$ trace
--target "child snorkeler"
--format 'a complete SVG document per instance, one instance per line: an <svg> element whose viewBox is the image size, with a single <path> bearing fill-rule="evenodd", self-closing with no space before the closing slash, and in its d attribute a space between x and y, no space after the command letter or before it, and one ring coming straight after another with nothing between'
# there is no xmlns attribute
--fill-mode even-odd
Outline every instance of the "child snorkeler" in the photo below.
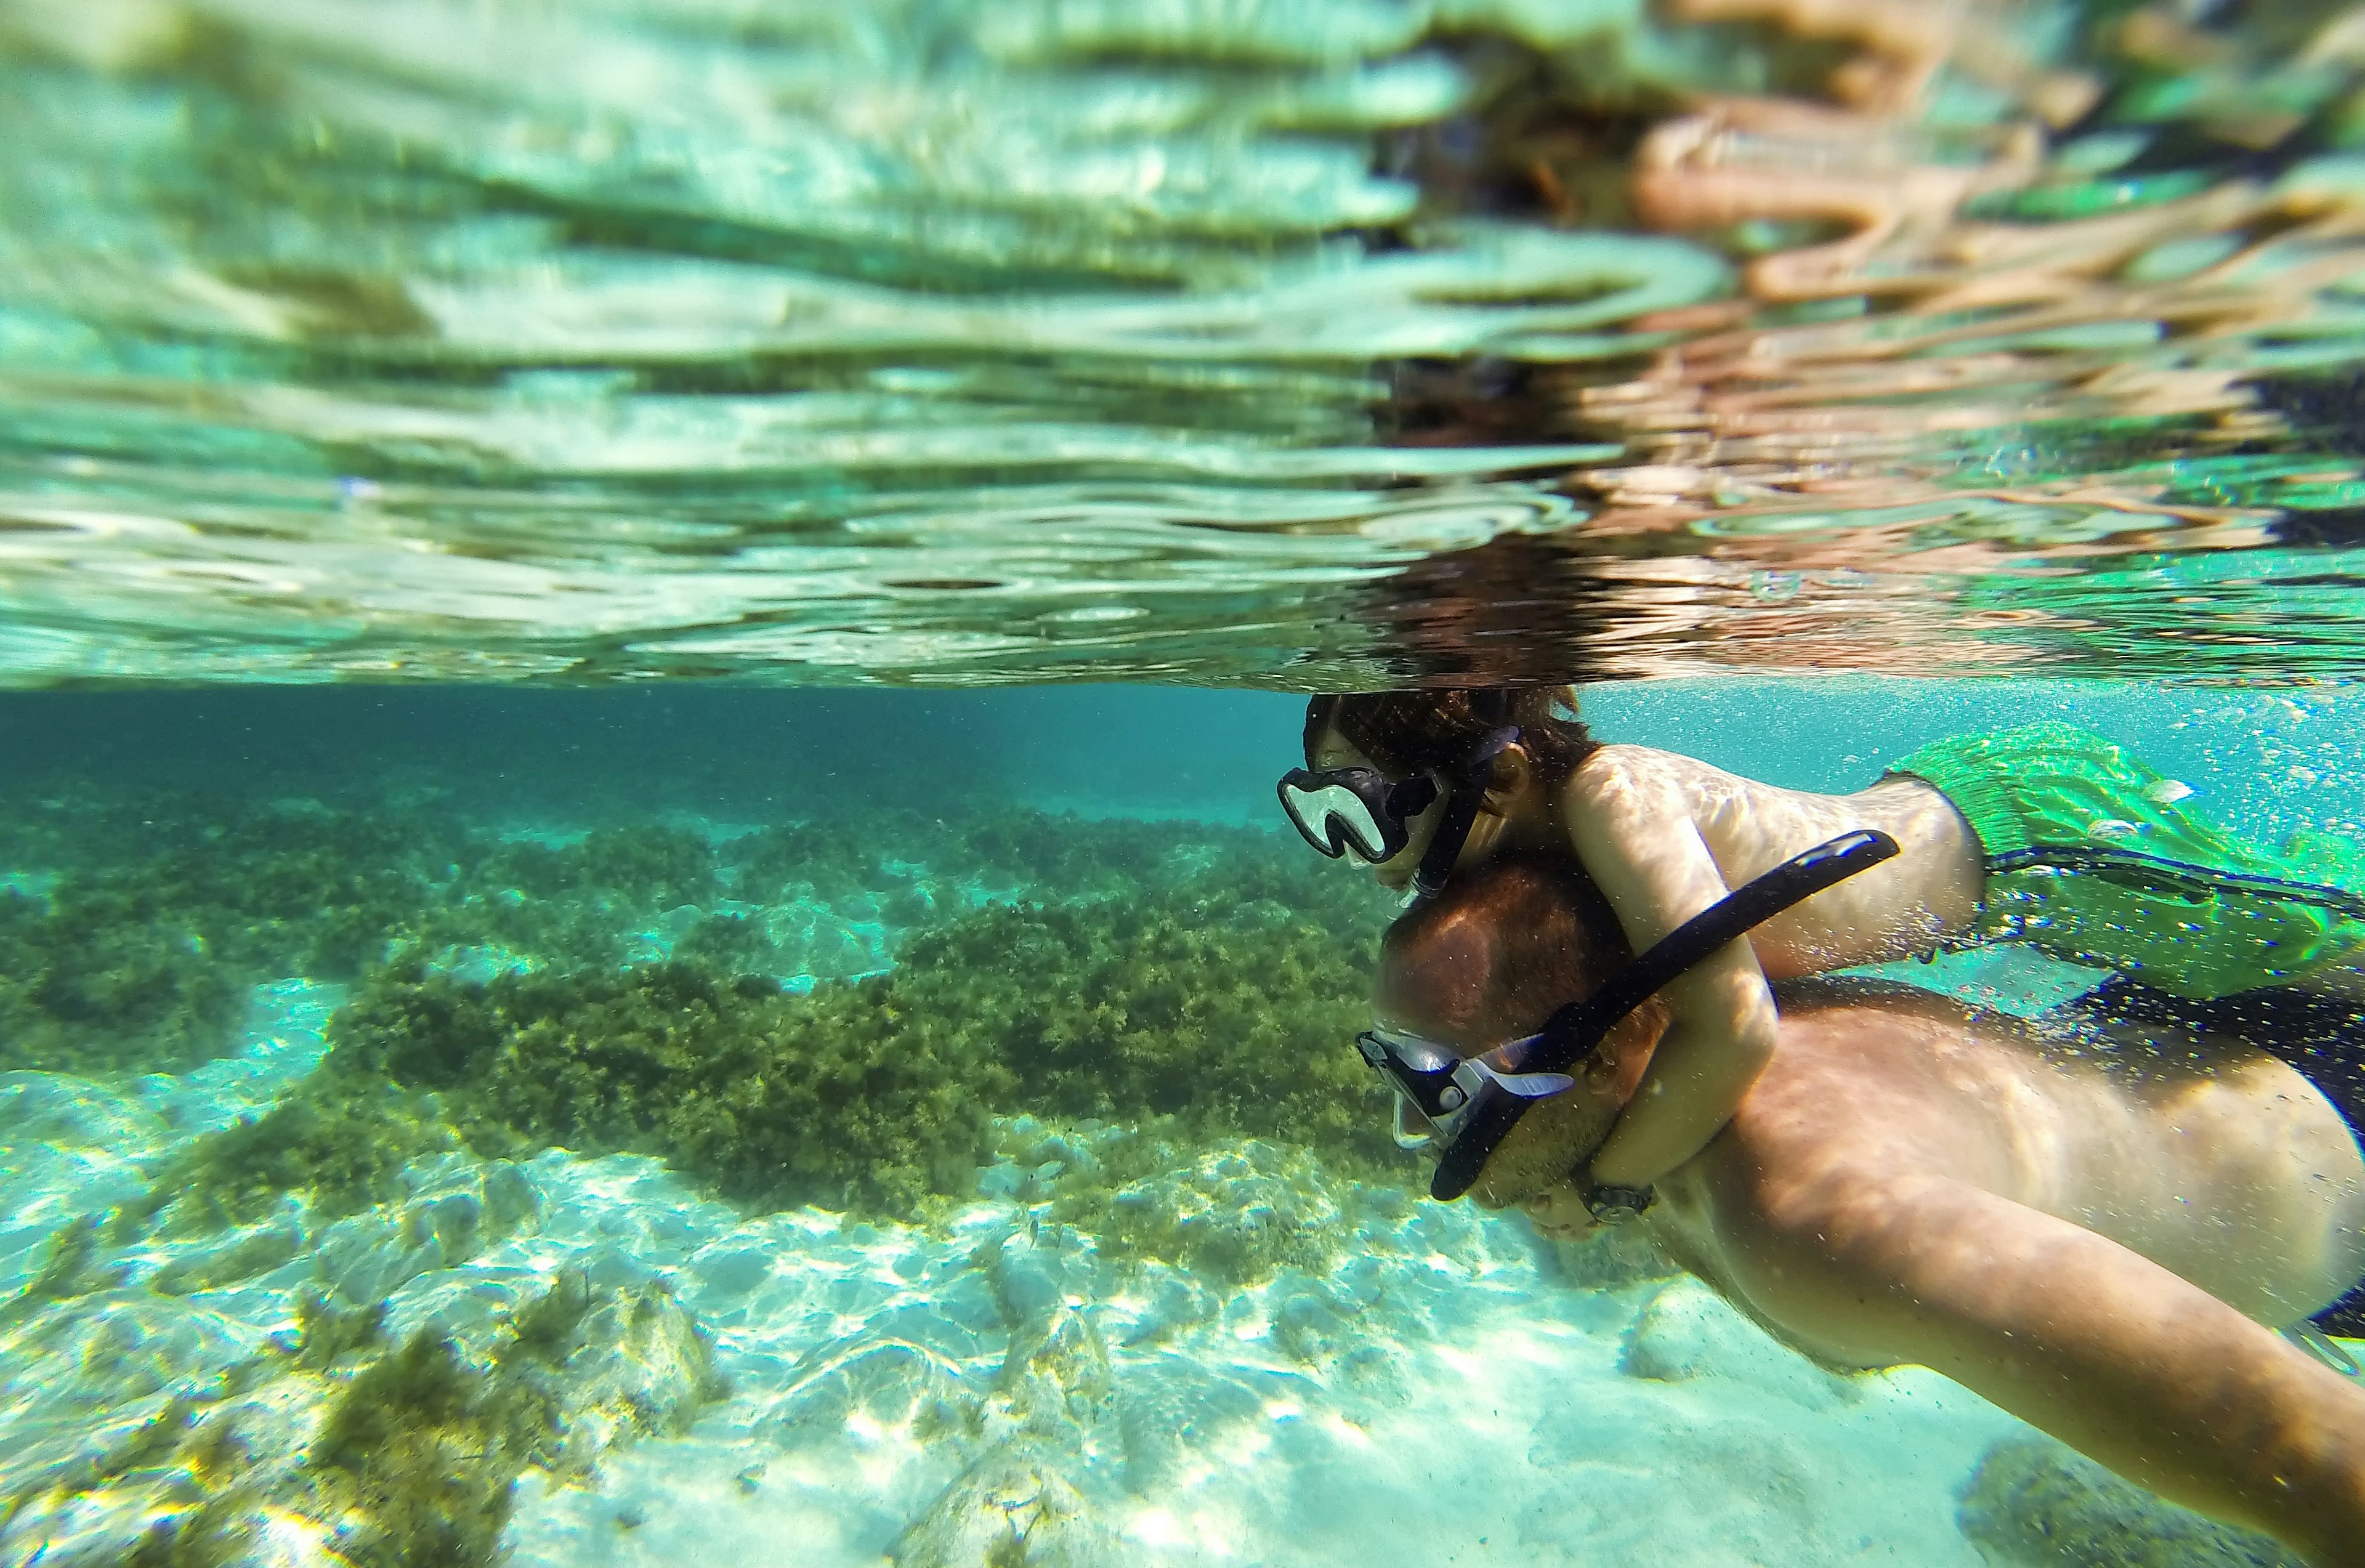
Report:
<svg viewBox="0 0 2365 1568"><path fill-rule="evenodd" d="M1779 1024L1769 983L1987 940L2018 940L2058 959L2115 971L2144 994L2193 1003L2326 979L2365 944L2365 899L2319 884L2358 864L2355 846L2315 837L2295 857L2275 857L2182 807L2180 788L2102 737L2057 722L1945 740L1900 759L1870 788L1842 797L1777 789L1673 753L1595 740L1576 715L1570 688L1420 690L1314 699L1303 733L1306 766L1282 780L1282 802L1310 845L1373 865L1383 883L1434 894L1455 871L1505 857L1573 859L1605 896L1630 946L1642 952L1740 886L1809 847L1858 828L1888 834L1901 852L1733 939L1664 989L1668 1025L1614 1129L1595 1153L1579 1191L1631 1205L1648 1202L1652 1183L1697 1155L1725 1125L1773 1055ZM2358 1082L2326 1082L2336 1103L2357 1099Z"/></svg>

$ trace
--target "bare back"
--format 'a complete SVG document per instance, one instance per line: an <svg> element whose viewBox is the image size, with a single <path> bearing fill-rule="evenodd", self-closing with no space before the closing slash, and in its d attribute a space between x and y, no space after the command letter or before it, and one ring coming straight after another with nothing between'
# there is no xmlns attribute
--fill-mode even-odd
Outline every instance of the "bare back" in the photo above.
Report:
<svg viewBox="0 0 2365 1568"><path fill-rule="evenodd" d="M1911 955L1974 918L1984 881L1983 851L1967 823L1940 791L1917 778L1892 777L1852 795L1833 796L1781 789L1726 772L1689 756L1632 745L1612 745L1595 753L1569 783L1564 810L1579 858L1618 910L1637 946L1717 898L1808 848L1855 829L1877 828L1900 843L1900 857L1817 896L1753 932L1750 943L1767 979L1783 980ZM1659 918L1639 932L1628 911ZM1697 846L1682 841L1686 826L1697 833Z"/></svg>
<svg viewBox="0 0 2365 1568"><path fill-rule="evenodd" d="M1757 1245L1748 1215L1852 1182L1872 1186L1903 1178L1958 1182L2110 1238L2270 1327L2300 1321L2335 1300L2365 1271L2365 1154L2334 1106L2290 1066L2233 1039L2165 1042L2092 1029L2041 1031L1907 988L1833 983L1785 988L1779 1050L1720 1139L1664 1185L1678 1245L1714 1277L1732 1278L1732 1253ZM1850 1347L1844 1316L1820 1323L1813 1350L1844 1360L1875 1347ZM1714 1200L1747 1172L1752 1201L1741 1209Z"/></svg>
<svg viewBox="0 0 2365 1568"><path fill-rule="evenodd" d="M2333 1106L2293 1070L2238 1041L2183 1032L2044 1032L1907 988L1819 981L1787 988L1765 1063L1711 1138L1664 1173L1646 1223L1719 1290L1781 1338L1833 1365L1928 1365L2163 1495L2274 1535L2326 1568L2365 1567L2365 1393L2270 1331L2327 1305L2365 1271L2365 1156ZM1466 1052L1560 1000L1589 992L1620 955L1608 913L1586 914L1563 867L1515 863L1485 867L1390 933L1379 995L1383 1012L1438 1024ZM1637 1018L1615 1072L1584 1071L1574 1088L1537 1107L1488 1159L1473 1195L1526 1206L1541 1225L1585 1221L1566 1178L1610 1117L1648 1090L1673 1029Z"/></svg>
<svg viewBox="0 0 2365 1568"><path fill-rule="evenodd" d="M2269 1325L2298 1322L2335 1300L2365 1271L2365 1155L2337 1109L2294 1069L2237 1038L2106 1024L2068 1012L2031 1024L1903 985L1820 979L1783 985L1774 1053L1721 1133L1659 1183L1679 1246L1716 1276L1721 1257L1756 1245L1748 1216L1914 1180L1959 1183L2109 1238ZM1474 1052L1539 1027L1558 1005L1593 992L1630 958L1613 913L1577 871L1548 856L1489 864L1389 931L1373 998L1382 1018ZM1610 1037L1610 1060L1566 1100L1588 1102L1595 1131L1576 1141L1580 1154L1644 1078L1664 1016L1652 1009ZM1520 1202L1570 1169L1571 1153L1520 1136L1497 1153L1477 1192L1487 1202ZM1738 1205L1714 1201L1744 1174L1749 1201Z"/></svg>

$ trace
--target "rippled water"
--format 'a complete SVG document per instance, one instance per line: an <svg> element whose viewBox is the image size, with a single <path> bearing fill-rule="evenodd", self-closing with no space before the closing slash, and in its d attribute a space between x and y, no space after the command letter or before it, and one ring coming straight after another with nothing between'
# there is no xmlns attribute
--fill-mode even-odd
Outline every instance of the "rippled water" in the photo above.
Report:
<svg viewBox="0 0 2365 1568"><path fill-rule="evenodd" d="M124 678L619 678L729 672L801 681L997 681L1089 675L1329 686L1442 672L1596 675L1819 666L2298 677L2354 668L2359 471L2351 454L2365 224L2365 29L2337 6L1787 6L1777 0L928 0L831 6L682 0L558 5L429 0L0 0L0 678L17 685Z"/></svg>

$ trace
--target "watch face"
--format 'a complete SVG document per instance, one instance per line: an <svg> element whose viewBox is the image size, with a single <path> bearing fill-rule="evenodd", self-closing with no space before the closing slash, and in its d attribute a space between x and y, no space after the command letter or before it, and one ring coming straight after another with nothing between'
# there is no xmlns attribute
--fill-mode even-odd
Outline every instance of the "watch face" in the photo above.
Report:
<svg viewBox="0 0 2365 1568"><path fill-rule="evenodd" d="M1655 1196L1653 1189L1596 1185L1586 1193L1584 1201L1588 1211L1597 1222L1605 1225L1622 1224L1638 1216L1651 1205Z"/></svg>

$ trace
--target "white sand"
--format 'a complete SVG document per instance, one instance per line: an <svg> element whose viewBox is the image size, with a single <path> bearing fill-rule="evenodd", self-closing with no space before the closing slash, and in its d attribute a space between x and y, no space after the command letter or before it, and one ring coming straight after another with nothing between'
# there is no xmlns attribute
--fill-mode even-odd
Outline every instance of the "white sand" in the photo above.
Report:
<svg viewBox="0 0 2365 1568"><path fill-rule="evenodd" d="M1926 1372L1836 1379L1781 1348L1688 1278L1585 1287L1569 1276L1590 1257L1539 1240L1523 1221L1405 1199L1363 1204L1341 1182L1310 1196L1342 1212L1335 1262L1239 1290L1216 1287L1162 1264L1117 1261L1022 1198L1058 1178L999 1165L947 1231L848 1224L813 1210L744 1219L645 1159L549 1154L519 1168L452 1161L420 1171L408 1206L319 1224L290 1208L295 1255L258 1279L181 1297L145 1285L177 1256L224 1239L151 1240L125 1253L119 1287L64 1302L0 1338L0 1483L10 1486L122 1433L286 1328L305 1288L389 1300L397 1335L439 1324L476 1353L506 1313L571 1264L601 1286L663 1281L712 1337L732 1391L681 1436L615 1446L584 1487L524 1475L506 1540L517 1564L876 1565L891 1553L907 1568L1253 1563L1372 1568L1415 1563L1824 1565L1862 1561L1972 1568L1980 1561L1955 1525L1956 1494L1988 1446L2019 1424ZM297 984L278 988L244 1056L121 1095L39 1073L0 1080L0 1199L15 1220L0 1246L0 1287L22 1286L56 1226L140 1189L133 1159L221 1123L311 1066L329 995ZM106 1562L122 1550L140 1511L125 1493L0 1529L6 1561ZM1252 1219L1279 1167L1255 1148L1201 1159L1196 1178ZM255 1544L253 1562L331 1562L320 1535L293 1524Z"/></svg>
<svg viewBox="0 0 2365 1568"><path fill-rule="evenodd" d="M682 1439L613 1455L597 1493L526 1485L510 1537L521 1563L873 1563L901 1544L907 1562L979 1562L993 1535L1028 1532L1029 1562L1546 1563L1826 1563L1869 1558L1935 1565L1979 1562L1954 1526L1955 1492L2011 1419L1928 1372L1836 1380L1782 1349L1687 1278L1590 1291L1561 1282L1523 1223L1424 1206L1327 1279L1293 1275L1216 1300L1165 1268L1098 1269L1087 1238L1026 1231L1010 1206L978 1205L949 1240L897 1230L831 1237L806 1216L779 1216L722 1232L674 1271L683 1302L717 1332L735 1394ZM915 1417L933 1400L980 1399L984 1430L922 1438Z"/></svg>

